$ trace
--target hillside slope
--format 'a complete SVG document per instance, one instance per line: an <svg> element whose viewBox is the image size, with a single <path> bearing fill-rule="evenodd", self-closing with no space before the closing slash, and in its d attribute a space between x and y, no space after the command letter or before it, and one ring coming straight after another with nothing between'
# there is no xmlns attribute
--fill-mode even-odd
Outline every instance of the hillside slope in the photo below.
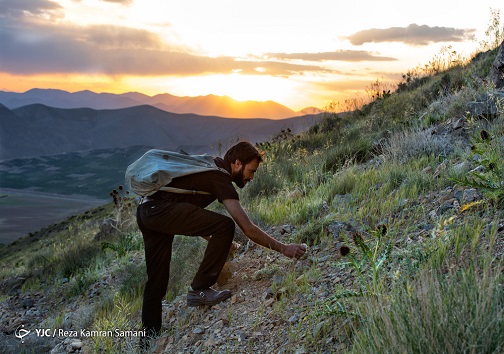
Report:
<svg viewBox="0 0 504 354"><path fill-rule="evenodd" d="M356 232L361 233L371 245L373 241L365 226L359 222L347 220L341 210L355 204L348 195L336 195L333 201L321 204L313 221L321 229L315 229L309 224L295 226L287 224L270 227L266 231L283 242L295 240L312 243L306 257L297 262L250 244L239 231L235 239L243 244L229 261L220 287L232 290L232 298L214 307L190 308L186 306L184 289L171 285L172 292L182 292L163 307L164 334L152 341L151 353L175 352L180 353L252 353L274 353L348 352L352 347L360 315L354 311L364 311L348 300L362 298L365 287L354 268L348 265L349 257L343 257L342 245L347 245L356 258L360 248L350 243ZM46 246L71 240L81 246L68 256L80 258L87 253L96 254L101 242L95 237L105 230L101 220L112 210L101 208L45 229L0 250L3 275L8 264L20 264L15 276L2 278L3 299L1 306L2 353L14 353L22 349L58 353L81 352L118 352L136 353L139 338L117 338L87 337L79 332L74 336L72 329L120 328L126 330L138 328L140 317L139 298L144 277L143 256L138 235L128 239L128 246L122 254L119 247L108 251L98 267L80 275L69 270L56 278L25 275L20 270L50 254ZM480 241L482 247L492 241L491 258L501 265L504 254L504 215L501 209L480 205L484 200L482 194L473 188L451 185L427 191L410 201L394 215L383 214L390 224L408 222L394 243L394 258L386 261L391 265L401 261L401 254L416 262L427 254L421 250L436 249L434 245L448 236L444 220L448 220L454 231L478 223L485 232ZM197 263L194 253L201 255L203 243L188 239L176 249L177 259L185 264L183 269L176 262L174 272L181 268L188 278ZM33 328L63 328L68 334L47 338L28 335L22 345L13 335L18 326L28 324ZM456 160L444 159L434 168L426 167L421 173L438 175L443 180L450 172L449 166L461 168ZM349 169L363 175L383 170L383 166L370 162ZM469 144L451 121L437 127L455 135L461 144ZM114 304L104 321L96 322L95 316L110 300ZM391 276L384 269L381 276L394 282L394 268L390 266ZM47 259L34 269L53 269ZM462 212L459 206L476 203L472 208ZM385 176L372 182L377 185L387 183ZM28 264L24 259L33 259ZM498 138L504 140L502 133Z"/></svg>

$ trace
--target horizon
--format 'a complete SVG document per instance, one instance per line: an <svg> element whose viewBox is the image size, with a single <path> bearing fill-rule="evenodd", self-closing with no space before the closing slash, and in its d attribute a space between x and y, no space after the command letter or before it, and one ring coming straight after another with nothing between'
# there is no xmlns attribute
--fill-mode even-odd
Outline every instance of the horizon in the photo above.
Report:
<svg viewBox="0 0 504 354"><path fill-rule="evenodd" d="M40 0L32 3L9 0L1 0L3 8L0 12L0 36L4 50L0 54L0 90L19 93L38 88L61 90L73 93L83 91L118 94L139 93L149 96L168 94L180 97L225 96L237 101L274 101L297 112L308 107L323 109L331 103L365 96L367 87L377 80L390 85L397 84L407 71L422 66L441 53L450 51L467 58L476 53L492 18L492 11L500 15L503 5L495 0L482 0L477 7L460 6L457 1L437 2L429 0L413 12L409 5L398 0L390 1L388 6L367 0L357 6L324 0L316 0L308 6L294 3L258 1L252 6L227 0L214 3L194 0L182 3L168 3L158 0L92 0L84 1L62 0Z"/></svg>
<svg viewBox="0 0 504 354"><path fill-rule="evenodd" d="M12 91L0 90L0 91L5 92L19 94L23 94L33 90L50 90L66 92L72 94L83 92L90 92L96 94L109 94L118 95L135 94L139 94L147 96L152 98L156 96L164 95L168 95L175 96L180 98L184 98L189 97L189 98L200 97L205 97L212 96L229 98L240 103L249 102L257 102L264 103L270 101L280 104L296 112L300 112L273 100L263 100L265 101L257 100L238 100L228 95L218 95L212 94L193 96L182 96L174 95L168 92L164 92L151 95L136 91L128 91L117 93L107 92L103 91L97 92L90 89L84 89L76 91L70 91L62 89L56 88L44 88L34 87L28 90L18 91ZM310 108L318 108L310 106L311 107L303 107L303 109Z"/></svg>

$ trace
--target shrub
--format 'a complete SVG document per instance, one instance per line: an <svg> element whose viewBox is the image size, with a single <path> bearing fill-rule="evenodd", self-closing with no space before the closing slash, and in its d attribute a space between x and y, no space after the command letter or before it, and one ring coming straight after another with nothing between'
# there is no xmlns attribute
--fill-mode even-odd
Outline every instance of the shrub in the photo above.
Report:
<svg viewBox="0 0 504 354"><path fill-rule="evenodd" d="M59 262L58 266L61 271L61 275L64 277L69 277L81 271L86 268L91 264L93 264L93 260L100 254L100 245L96 243L88 243L80 242L76 244L73 244L65 250Z"/></svg>
<svg viewBox="0 0 504 354"><path fill-rule="evenodd" d="M433 129L431 128L423 130L418 128L416 129L403 130L392 135L389 139L382 143L383 157L387 160L399 162L407 162L414 158L418 158L424 156L430 156L445 157L450 153L453 146L450 136L439 135L433 134Z"/></svg>

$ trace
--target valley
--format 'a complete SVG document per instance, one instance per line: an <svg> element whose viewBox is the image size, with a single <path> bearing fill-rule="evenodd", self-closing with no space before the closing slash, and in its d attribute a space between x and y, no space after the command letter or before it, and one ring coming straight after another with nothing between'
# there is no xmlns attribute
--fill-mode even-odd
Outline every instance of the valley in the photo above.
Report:
<svg viewBox="0 0 504 354"><path fill-rule="evenodd" d="M54 223L60 222L73 215L77 215L108 202L108 200L81 195L65 195L27 190L0 188L0 244L9 244L21 237L37 231Z"/></svg>

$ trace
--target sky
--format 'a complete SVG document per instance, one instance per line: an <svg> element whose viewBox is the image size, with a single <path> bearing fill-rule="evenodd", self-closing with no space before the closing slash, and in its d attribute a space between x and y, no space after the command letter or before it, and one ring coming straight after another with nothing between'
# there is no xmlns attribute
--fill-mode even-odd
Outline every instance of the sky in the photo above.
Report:
<svg viewBox="0 0 504 354"><path fill-rule="evenodd" d="M490 22L492 9L500 12L504 18L503 0L481 0L469 3L465 0L426 0L418 2L399 0L345 0L258 0L252 1L222 0L0 0L0 91L23 92L33 88L52 88L74 92L84 90L115 93L140 92L149 95L168 93L179 96L226 95L238 100L273 100L295 110L310 106L324 109L329 103L365 96L366 88L374 81L397 83L408 70L427 64L433 57L449 48L464 57L471 57L479 48Z"/></svg>

